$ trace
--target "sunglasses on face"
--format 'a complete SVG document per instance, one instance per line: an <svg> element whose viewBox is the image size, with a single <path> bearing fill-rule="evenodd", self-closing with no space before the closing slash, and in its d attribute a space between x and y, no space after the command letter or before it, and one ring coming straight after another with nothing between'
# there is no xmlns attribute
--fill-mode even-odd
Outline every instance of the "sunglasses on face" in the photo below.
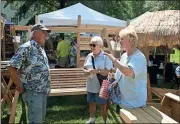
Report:
<svg viewBox="0 0 180 124"><path fill-rule="evenodd" d="M89 44L90 47L96 47L96 44Z"/></svg>

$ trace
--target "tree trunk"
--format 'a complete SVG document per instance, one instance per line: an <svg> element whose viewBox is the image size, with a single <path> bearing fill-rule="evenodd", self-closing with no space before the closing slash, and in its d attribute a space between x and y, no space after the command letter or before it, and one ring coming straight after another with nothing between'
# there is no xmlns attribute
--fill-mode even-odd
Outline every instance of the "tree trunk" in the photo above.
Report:
<svg viewBox="0 0 180 124"><path fill-rule="evenodd" d="M58 9L63 9L65 6L66 0L60 0L60 7L59 5L60 8Z"/></svg>

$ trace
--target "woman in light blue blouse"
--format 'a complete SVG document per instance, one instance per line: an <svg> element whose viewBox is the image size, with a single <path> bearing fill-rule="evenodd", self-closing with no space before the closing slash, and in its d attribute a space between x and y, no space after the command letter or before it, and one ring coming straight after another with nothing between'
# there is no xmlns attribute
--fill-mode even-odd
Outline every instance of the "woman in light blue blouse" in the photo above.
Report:
<svg viewBox="0 0 180 124"><path fill-rule="evenodd" d="M97 77L97 74L100 74L104 76L107 76L109 72L113 67L112 62L108 57L104 55L104 51L102 50L103 46L103 41L101 37L97 36L96 36L91 39L91 43L89 45L91 49L92 52L86 57L84 65L84 70L85 74L87 77L87 81L86 85L87 91L87 100L89 104L90 119L89 120L87 123L95 123L95 118L96 104L100 104L101 106L102 118L103 116L104 123L106 123L107 117L107 100L103 99L99 97L100 85L100 83ZM93 60L94 62L95 68L93 68Z"/></svg>

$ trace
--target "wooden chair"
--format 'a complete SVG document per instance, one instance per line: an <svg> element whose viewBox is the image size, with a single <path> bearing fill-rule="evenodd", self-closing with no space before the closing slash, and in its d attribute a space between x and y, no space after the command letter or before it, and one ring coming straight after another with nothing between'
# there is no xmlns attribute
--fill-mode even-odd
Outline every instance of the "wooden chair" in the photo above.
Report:
<svg viewBox="0 0 180 124"><path fill-rule="evenodd" d="M12 101L13 97L12 93L10 91L10 87L11 87L13 83L11 79L9 79L9 82L6 82L5 77L8 78L9 78L9 73L7 72L7 68L6 68L9 61L1 61L1 91L2 95L1 102L1 108L3 108L4 103L7 101L9 105L9 106L11 110L12 105Z"/></svg>
<svg viewBox="0 0 180 124"><path fill-rule="evenodd" d="M86 78L85 76L82 68L64 68L60 69L50 69L51 85L51 89L50 96L57 96L74 95L79 95L86 94Z"/></svg>
<svg viewBox="0 0 180 124"><path fill-rule="evenodd" d="M82 95L87 93L86 88L86 78L85 76L82 68L63 68L61 69L50 69L51 83L51 91L49 96L57 96L74 95ZM10 116L9 123L14 123L15 118L16 108L19 96L19 92L17 91L15 91L15 95L13 96L11 92L9 90L10 87L13 83L11 79L10 78L10 83L9 81L8 85L2 85L5 86L3 90L4 92L4 99L1 99L1 106L2 108L2 104L7 100L9 102L11 110L10 112L11 112ZM3 70L5 71L1 72L1 76L9 76L9 74L6 69L6 68L8 61L7 62L3 62L1 61L2 66L1 66ZM6 82L2 83L4 82L1 83L6 84ZM7 91L8 89L8 93ZM3 77L2 78L3 80Z"/></svg>
<svg viewBox="0 0 180 124"><path fill-rule="evenodd" d="M9 61L1 61L1 85L3 96L1 100L1 108L3 108L4 103L7 101L9 103L10 113L9 123L14 123L16 111L16 107L18 106L16 106L19 98L19 92L17 91L15 91L14 96L12 93L10 89L11 85L12 87L13 81L11 79L9 74L6 68ZM7 83L4 78L5 77L9 77L9 82Z"/></svg>

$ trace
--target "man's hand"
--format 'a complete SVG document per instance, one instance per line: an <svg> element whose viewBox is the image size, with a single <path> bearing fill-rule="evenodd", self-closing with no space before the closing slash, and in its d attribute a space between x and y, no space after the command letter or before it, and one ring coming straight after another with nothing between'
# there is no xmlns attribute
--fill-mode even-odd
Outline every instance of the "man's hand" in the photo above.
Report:
<svg viewBox="0 0 180 124"><path fill-rule="evenodd" d="M20 94L24 92L24 88L22 87L16 87L16 89Z"/></svg>
<svg viewBox="0 0 180 124"><path fill-rule="evenodd" d="M25 92L24 91L24 89L25 88L21 87L20 81L21 83L20 78L20 76L18 75L20 75L16 68L10 66L8 67L7 68L10 74L10 76L14 83L16 87L16 90L20 92L21 93Z"/></svg>

